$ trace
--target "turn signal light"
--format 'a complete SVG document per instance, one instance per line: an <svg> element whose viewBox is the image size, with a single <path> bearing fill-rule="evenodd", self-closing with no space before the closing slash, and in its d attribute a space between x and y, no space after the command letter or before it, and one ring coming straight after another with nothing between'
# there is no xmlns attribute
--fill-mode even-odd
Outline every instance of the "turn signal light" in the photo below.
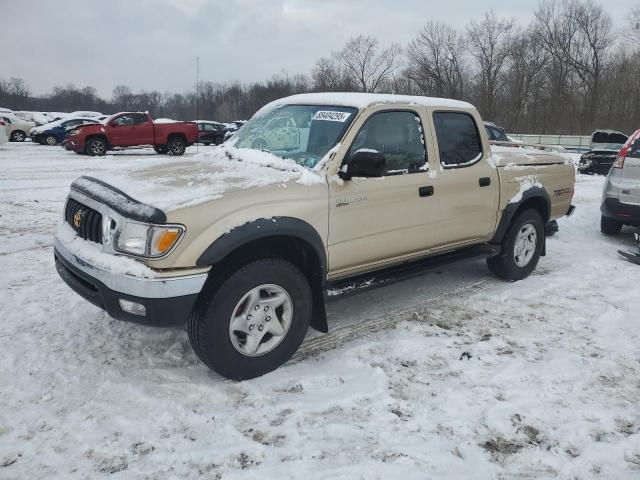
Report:
<svg viewBox="0 0 640 480"><path fill-rule="evenodd" d="M171 249L178 239L181 233L182 233L180 229L176 228L168 228L164 229L159 229L154 232L153 244L152 253L157 255L162 254L166 252Z"/></svg>

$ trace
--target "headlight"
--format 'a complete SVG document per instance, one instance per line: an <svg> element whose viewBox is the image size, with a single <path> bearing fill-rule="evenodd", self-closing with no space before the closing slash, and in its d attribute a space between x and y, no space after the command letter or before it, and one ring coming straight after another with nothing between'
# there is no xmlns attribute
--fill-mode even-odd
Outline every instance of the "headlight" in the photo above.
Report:
<svg viewBox="0 0 640 480"><path fill-rule="evenodd" d="M156 226L133 222L125 222L118 230L116 234L115 249L124 253L151 258L161 257L170 251L184 233L184 227L178 225Z"/></svg>
<svg viewBox="0 0 640 480"><path fill-rule="evenodd" d="M68 135L72 136L74 135L78 135L80 131L79 129L73 129L68 132Z"/></svg>

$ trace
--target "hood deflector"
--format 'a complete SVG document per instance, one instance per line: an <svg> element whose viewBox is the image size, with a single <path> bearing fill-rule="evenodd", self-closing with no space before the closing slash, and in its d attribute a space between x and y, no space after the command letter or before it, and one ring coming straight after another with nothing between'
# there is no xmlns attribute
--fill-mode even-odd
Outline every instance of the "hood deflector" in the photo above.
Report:
<svg viewBox="0 0 640 480"><path fill-rule="evenodd" d="M71 189L83 194L107 206L113 210L127 218L141 222L158 224L162 224L166 222L166 214L160 209L136 200L120 190L98 179L87 176L82 176L74 181L71 186Z"/></svg>

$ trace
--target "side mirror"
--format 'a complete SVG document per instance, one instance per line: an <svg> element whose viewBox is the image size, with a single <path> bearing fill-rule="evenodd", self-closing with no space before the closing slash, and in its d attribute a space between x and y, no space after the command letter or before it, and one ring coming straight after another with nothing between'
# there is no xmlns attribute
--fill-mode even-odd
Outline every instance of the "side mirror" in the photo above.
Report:
<svg viewBox="0 0 640 480"><path fill-rule="evenodd" d="M385 158L383 154L376 150L366 149L359 149L349 159L346 165L346 171L340 171L340 177L346 180L348 180L354 177L383 177L385 170Z"/></svg>

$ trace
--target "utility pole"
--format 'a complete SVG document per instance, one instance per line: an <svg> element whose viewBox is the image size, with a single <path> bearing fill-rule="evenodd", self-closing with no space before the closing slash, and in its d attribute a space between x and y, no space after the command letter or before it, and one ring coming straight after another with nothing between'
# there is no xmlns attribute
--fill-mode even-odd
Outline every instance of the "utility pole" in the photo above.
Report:
<svg viewBox="0 0 640 480"><path fill-rule="evenodd" d="M200 120L199 119L199 56L197 56L196 59L196 121ZM198 153L199 147L199 142L197 142L198 138L196 136L196 153Z"/></svg>

